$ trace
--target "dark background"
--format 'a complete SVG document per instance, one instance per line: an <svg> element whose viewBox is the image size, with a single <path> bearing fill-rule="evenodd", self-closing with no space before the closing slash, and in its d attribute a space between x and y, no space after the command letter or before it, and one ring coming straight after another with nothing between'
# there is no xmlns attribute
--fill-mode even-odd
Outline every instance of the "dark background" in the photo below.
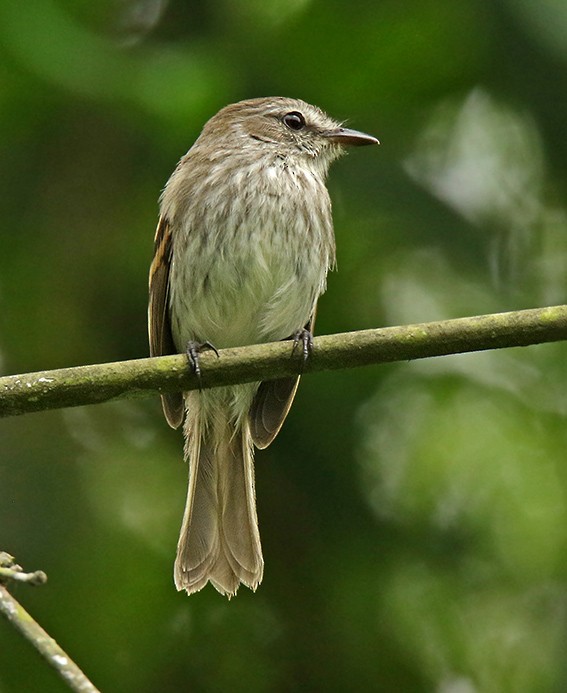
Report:
<svg viewBox="0 0 567 693"><path fill-rule="evenodd" d="M567 346L559 344L306 376L284 430L271 448L257 455L257 497L267 571L256 595L243 587L230 603L209 587L190 599L174 590L171 572L186 490L181 435L168 429L154 398L0 420L0 546L30 570L42 568L50 577L44 588L12 587L13 592L105 693L196 691L432 691L447 693L566 690L567 580ZM523 0L213 0L2 1L0 12L0 372L6 374L147 356L146 320L147 280L160 189L209 116L231 101L262 95L298 96L380 138L382 146L354 152L332 167L329 184L334 204L339 266L319 307L317 331L327 333L567 302L567 3ZM14 630L0 622L0 692L62 691L66 688Z"/></svg>

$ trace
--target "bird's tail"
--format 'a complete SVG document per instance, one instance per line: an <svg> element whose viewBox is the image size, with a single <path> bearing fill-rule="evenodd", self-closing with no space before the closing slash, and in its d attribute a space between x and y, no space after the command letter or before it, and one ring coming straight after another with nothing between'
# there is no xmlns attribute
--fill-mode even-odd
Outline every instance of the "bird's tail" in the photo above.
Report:
<svg viewBox="0 0 567 693"><path fill-rule="evenodd" d="M175 583L178 590L185 590L190 594L202 589L209 580L219 592L229 597L234 596L241 582L255 591L263 577L263 562L256 510L254 482L253 448L246 415L232 422L227 401L209 393L190 392L185 395L187 411L184 424L185 456L189 463L189 488L175 564Z"/></svg>

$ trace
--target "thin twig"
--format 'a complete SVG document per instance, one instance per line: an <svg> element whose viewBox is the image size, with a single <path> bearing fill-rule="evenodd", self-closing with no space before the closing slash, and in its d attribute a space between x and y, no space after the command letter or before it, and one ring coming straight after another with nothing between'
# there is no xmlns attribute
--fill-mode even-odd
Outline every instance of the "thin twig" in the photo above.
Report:
<svg viewBox="0 0 567 693"><path fill-rule="evenodd" d="M372 364L417 359L451 354L567 340L567 305L534 309L324 336L315 338L313 351L305 365L301 354L293 354L290 341L221 350L219 358L206 352L200 356L201 378L197 378L188 365L186 355L177 355L40 372L0 378L0 417L22 414L35 411L98 403L127 398L281 378L301 373L357 367Z"/></svg>
<svg viewBox="0 0 567 693"><path fill-rule="evenodd" d="M0 582L5 582L9 580L24 582L34 585L39 585L43 584L47 581L47 577L44 572L39 570L32 573L26 573L13 569L0 567Z"/></svg>
<svg viewBox="0 0 567 693"><path fill-rule="evenodd" d="M72 691L79 693L99 693L98 689L92 684L80 669L66 653L32 617L24 608L9 592L3 583L9 580L14 580L37 584L45 582L47 578L43 572L25 573L13 562L13 558L8 554L0 552L0 612L39 652L46 662L54 668Z"/></svg>
<svg viewBox="0 0 567 693"><path fill-rule="evenodd" d="M40 570L29 573L25 573L20 565L16 564L13 556L6 552L0 550L0 583L5 583L11 580L19 582L23 582L34 585L43 585L47 580L47 576L44 572Z"/></svg>

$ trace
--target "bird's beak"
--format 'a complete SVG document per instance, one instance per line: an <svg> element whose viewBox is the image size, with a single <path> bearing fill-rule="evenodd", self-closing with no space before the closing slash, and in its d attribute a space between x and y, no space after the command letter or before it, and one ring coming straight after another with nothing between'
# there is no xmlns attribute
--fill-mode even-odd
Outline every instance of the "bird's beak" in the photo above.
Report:
<svg viewBox="0 0 567 693"><path fill-rule="evenodd" d="M324 135L326 137L331 141L338 144L349 146L363 146L376 144L380 144L378 139L370 135L351 129L341 127L336 129L325 132Z"/></svg>

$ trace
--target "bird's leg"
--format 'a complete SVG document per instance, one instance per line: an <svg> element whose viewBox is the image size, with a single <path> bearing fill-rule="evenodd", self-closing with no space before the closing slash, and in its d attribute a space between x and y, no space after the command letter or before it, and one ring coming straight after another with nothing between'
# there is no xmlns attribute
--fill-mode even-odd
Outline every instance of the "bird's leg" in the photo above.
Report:
<svg viewBox="0 0 567 693"><path fill-rule="evenodd" d="M303 361L306 362L313 349L314 346L312 333L306 328L302 328L292 335L293 342L292 355L294 354L297 347L301 342L302 348Z"/></svg>
<svg viewBox="0 0 567 693"><path fill-rule="evenodd" d="M199 360L200 354L203 351L208 349L214 351L217 357L219 357L219 353L215 346L210 341L198 342L190 340L186 346L186 353L190 367L199 380L201 379L201 372Z"/></svg>

